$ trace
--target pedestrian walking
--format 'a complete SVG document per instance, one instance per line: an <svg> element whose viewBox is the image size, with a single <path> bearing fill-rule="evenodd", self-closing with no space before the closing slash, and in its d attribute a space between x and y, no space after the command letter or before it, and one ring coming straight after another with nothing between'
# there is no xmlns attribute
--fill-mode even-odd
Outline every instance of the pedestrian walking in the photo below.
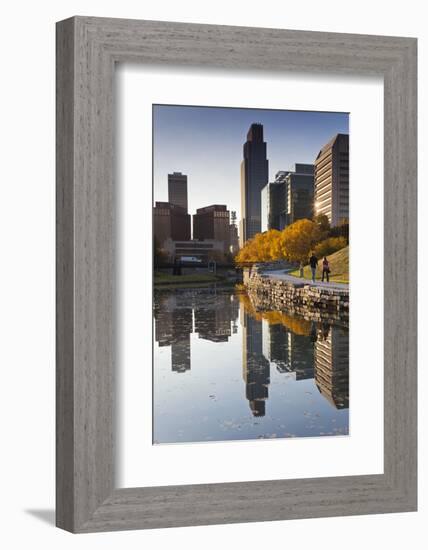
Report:
<svg viewBox="0 0 428 550"><path fill-rule="evenodd" d="M322 264L322 282L324 282L324 278L326 277L326 281L329 282L329 280L330 268L329 263L326 257L324 257Z"/></svg>
<svg viewBox="0 0 428 550"><path fill-rule="evenodd" d="M318 263L318 258L312 253L311 257L309 259L309 263L311 268L312 276L312 281L315 282L316 274L316 270Z"/></svg>

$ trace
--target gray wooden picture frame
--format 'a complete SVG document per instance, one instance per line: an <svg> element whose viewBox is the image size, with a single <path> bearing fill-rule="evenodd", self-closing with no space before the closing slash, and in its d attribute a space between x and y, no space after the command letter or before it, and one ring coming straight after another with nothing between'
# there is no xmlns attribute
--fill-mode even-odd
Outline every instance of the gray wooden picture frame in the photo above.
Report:
<svg viewBox="0 0 428 550"><path fill-rule="evenodd" d="M417 509L417 286L417 201L417 112L416 39L300 31L82 17L74 17L57 23L57 367L56 526L74 532L84 532L181 526L410 511ZM384 273L384 474L341 477L118 489L114 485L115 452L114 407L115 385L115 210L114 153L114 71L116 62L221 68L258 71L334 72L340 74L380 75L384 80Z"/></svg>

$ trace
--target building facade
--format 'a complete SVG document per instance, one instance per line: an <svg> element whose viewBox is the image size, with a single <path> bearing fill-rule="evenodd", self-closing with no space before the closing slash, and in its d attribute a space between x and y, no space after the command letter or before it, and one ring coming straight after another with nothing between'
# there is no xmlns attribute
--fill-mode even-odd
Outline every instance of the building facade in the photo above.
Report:
<svg viewBox="0 0 428 550"><path fill-rule="evenodd" d="M262 189L261 194L262 220L262 231L266 231L272 229L282 230L286 224L286 183L285 179L289 172L287 171L280 171L276 174L274 182L270 182Z"/></svg>
<svg viewBox="0 0 428 550"><path fill-rule="evenodd" d="M191 351L190 335L193 331L193 313L192 308L186 297L176 294L162 295L162 307L155 308L155 339L160 347L171 347L171 368L173 372L182 373L190 370L191 366L190 358L191 356L190 349Z"/></svg>
<svg viewBox="0 0 428 550"><path fill-rule="evenodd" d="M323 334L320 330L314 348L315 382L320 393L337 409L344 409L349 407L349 336L346 330L336 326L327 327Z"/></svg>
<svg viewBox="0 0 428 550"><path fill-rule="evenodd" d="M194 314L195 332L198 333L198 337L213 342L227 342L232 335L233 325L237 321L239 313L239 302L237 296L224 293L220 293L215 289L206 289L204 292L204 300L199 302L198 305L194 310Z"/></svg>
<svg viewBox="0 0 428 550"><path fill-rule="evenodd" d="M229 226L230 236L230 253L234 256L238 253L239 249L239 240L238 229L236 224L232 224Z"/></svg>
<svg viewBox="0 0 428 550"><path fill-rule="evenodd" d="M156 202L153 211L153 224L154 236L158 244L162 249L165 245L165 242L169 239L176 241L177 240L190 240L191 236L191 217L182 207L166 202Z"/></svg>
<svg viewBox="0 0 428 550"><path fill-rule="evenodd" d="M263 139L263 125L255 123L251 125L247 135L247 140L243 147L243 159L241 163L241 208L240 241L241 247L249 239L253 237L257 233L261 232L261 191L268 181L268 168L267 149L266 144Z"/></svg>
<svg viewBox="0 0 428 550"><path fill-rule="evenodd" d="M312 219L314 215L314 164L299 164L295 164L294 171L288 172L285 178L286 186L286 206L285 225L289 225L301 219Z"/></svg>
<svg viewBox="0 0 428 550"><path fill-rule="evenodd" d="M278 372L283 373L294 373L296 381L314 378L314 351L312 346L308 346L307 336L297 334L288 329L281 324L270 324L263 319L263 354L270 363L276 366Z"/></svg>
<svg viewBox="0 0 428 550"><path fill-rule="evenodd" d="M225 205L212 205L206 207L197 209L196 214L193 215L193 239L202 241L207 240L219 241L224 243L223 250L225 254L229 252L230 242L230 214Z"/></svg>
<svg viewBox="0 0 428 550"><path fill-rule="evenodd" d="M183 174L180 172L175 172L168 175L168 201L169 203L180 207L184 209L187 214L188 211L188 200L187 179L187 175Z"/></svg>
<svg viewBox="0 0 428 550"><path fill-rule="evenodd" d="M349 220L349 135L345 134L338 134L320 150L315 162L315 215L322 214L327 216L330 222L331 226L337 226Z"/></svg>
<svg viewBox="0 0 428 550"><path fill-rule="evenodd" d="M248 401L250 409L254 417L261 417L265 416L266 408L266 401L269 396L270 374L270 363L263 354L263 332L262 321L255 319L245 311L245 307L241 303L241 310L240 319L242 327L242 373L245 384L245 394Z"/></svg>
<svg viewBox="0 0 428 550"><path fill-rule="evenodd" d="M239 239L237 223L237 218L236 211L231 211L229 231L230 252L234 257L238 253L239 249Z"/></svg>
<svg viewBox="0 0 428 550"><path fill-rule="evenodd" d="M178 373L184 373L191 370L191 334L197 334L199 338L217 343L229 341L231 335L237 333L237 323L239 316L239 300L237 296L226 293L219 293L215 288L206 288L202 289L194 289L185 293L162 293L156 296L154 309L155 331L155 340L160 347L171 347L171 371Z"/></svg>
<svg viewBox="0 0 428 550"><path fill-rule="evenodd" d="M274 182L269 183L261 190L262 216L262 230L265 231L272 229L282 230L287 226L300 219L312 219L314 212L313 204L314 202L314 165L309 164L295 163L293 170L277 172Z"/></svg>
<svg viewBox="0 0 428 550"><path fill-rule="evenodd" d="M226 261L223 241L207 240L203 241L195 240L178 241L169 239L163 243L163 250L167 255L169 260L172 261L176 258L179 258L187 256L195 257L205 263L211 260L215 260L221 262Z"/></svg>

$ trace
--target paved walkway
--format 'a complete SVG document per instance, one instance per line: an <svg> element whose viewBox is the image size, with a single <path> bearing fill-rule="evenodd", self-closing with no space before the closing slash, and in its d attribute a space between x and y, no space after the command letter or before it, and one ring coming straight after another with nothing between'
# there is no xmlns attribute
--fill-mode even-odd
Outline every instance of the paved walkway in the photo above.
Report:
<svg viewBox="0 0 428 550"><path fill-rule="evenodd" d="M348 284L332 282L325 282L317 281L314 283L310 280L297 277L288 274L282 270L270 270L259 273L262 275L269 277L273 279L280 279L294 284L298 286L308 285L328 289L349 290L349 286Z"/></svg>

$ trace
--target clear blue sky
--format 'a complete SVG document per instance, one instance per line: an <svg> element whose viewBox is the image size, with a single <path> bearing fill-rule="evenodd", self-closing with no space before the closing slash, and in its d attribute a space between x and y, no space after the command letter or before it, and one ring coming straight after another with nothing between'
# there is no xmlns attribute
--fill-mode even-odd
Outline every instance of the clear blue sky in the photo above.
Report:
<svg viewBox="0 0 428 550"><path fill-rule="evenodd" d="M269 175L272 182L277 171L290 169L294 163L313 163L321 147L337 133L349 133L349 115L345 113L334 113L228 108L153 105L154 179L154 201L167 201L167 174L177 171L188 175L188 193L189 213L194 213L198 208L214 204L226 204L229 210L236 210L240 220L240 165L243 155L242 151L249 125L254 122L263 123L269 163Z"/></svg>

